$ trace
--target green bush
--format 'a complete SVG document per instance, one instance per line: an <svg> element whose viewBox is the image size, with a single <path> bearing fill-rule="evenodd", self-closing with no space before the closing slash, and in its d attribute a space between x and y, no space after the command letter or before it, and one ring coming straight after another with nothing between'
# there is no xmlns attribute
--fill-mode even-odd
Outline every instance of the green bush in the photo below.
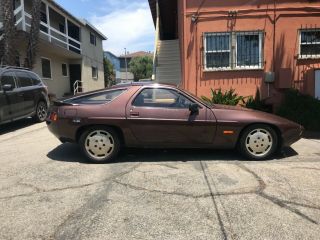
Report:
<svg viewBox="0 0 320 240"><path fill-rule="evenodd" d="M209 103L210 104L218 104L231 105L235 106L239 104L240 103L245 103L245 101L246 97L240 96L236 93L235 94L235 89L231 89L227 91L223 92L222 91L220 87L219 89L213 90L215 89L211 89L211 98L210 98L203 96L201 97L204 101Z"/></svg>
<svg viewBox="0 0 320 240"><path fill-rule="evenodd" d="M286 91L283 103L281 105L276 111L276 114L296 122L304 126L306 130L316 131L320 131L320 101L308 95L304 95L300 93L300 92L296 90L291 89Z"/></svg>
<svg viewBox="0 0 320 240"><path fill-rule="evenodd" d="M260 92L261 91L257 90L255 98L253 96L249 96L244 105L243 105L244 107L256 110L267 112L271 113L272 111L272 106L267 104L262 100L260 98Z"/></svg>

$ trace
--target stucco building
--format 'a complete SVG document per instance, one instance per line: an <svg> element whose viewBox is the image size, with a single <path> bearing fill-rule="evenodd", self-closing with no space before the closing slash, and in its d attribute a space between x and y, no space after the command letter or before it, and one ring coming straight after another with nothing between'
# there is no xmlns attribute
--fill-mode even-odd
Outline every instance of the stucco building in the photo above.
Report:
<svg viewBox="0 0 320 240"><path fill-rule="evenodd" d="M262 97L272 104L278 104L285 89L294 87L307 94L320 98L320 1L314 0L263 0L259 1L245 0L230 1L220 0L211 1L207 0L149 0L150 7L156 29L156 38L155 79L160 82L170 82L178 84L199 96L204 95L209 96L211 88L216 89L221 87L224 91L234 87L242 96L254 95L259 88Z"/></svg>
<svg viewBox="0 0 320 240"><path fill-rule="evenodd" d="M50 93L60 97L66 94L71 94L75 91L87 91L104 88L103 50L102 41L108 39L101 33L95 27L85 20L79 19L70 14L53 0L43 0L40 12L41 21L40 26L40 39L39 48L35 65L33 70L40 76L48 87ZM22 67L24 62L26 50L26 36L30 30L32 15L31 17L32 0L13 0L16 25L18 31L17 48L17 61ZM0 20L0 28L2 28L1 18Z"/></svg>

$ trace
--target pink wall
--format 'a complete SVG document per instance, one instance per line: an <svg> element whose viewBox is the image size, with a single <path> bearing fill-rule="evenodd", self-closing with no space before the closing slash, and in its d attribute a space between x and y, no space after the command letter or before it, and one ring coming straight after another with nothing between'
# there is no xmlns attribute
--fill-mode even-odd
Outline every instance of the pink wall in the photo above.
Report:
<svg viewBox="0 0 320 240"><path fill-rule="evenodd" d="M280 1L276 0L276 12L274 12L274 0L217 0L213 1L187 0L178 0L179 35L181 45L181 51L183 78L183 87L199 96L205 95L209 97L211 88L215 89L220 87L225 90L233 88L242 95L255 95L257 88L259 88L263 98L268 98L270 103L279 103L283 90L278 88L287 81L293 86L310 95L314 95L314 69L320 68L320 59L312 60L298 60L299 38L298 30L302 28L320 28L320 1L314 1L310 3L306 0L294 1L284 0ZM218 71L205 72L203 66L203 42L202 37L203 33L208 32L247 31L255 31L260 30L265 31L264 42L264 58L265 64L263 70L242 70ZM275 67L276 82L269 85L269 92L268 89L268 84L264 83L264 72L272 71ZM233 19L228 17L228 10L238 10L238 15ZM198 19L197 23L191 23L191 16L194 14L198 15ZM275 35L273 21L276 16Z"/></svg>

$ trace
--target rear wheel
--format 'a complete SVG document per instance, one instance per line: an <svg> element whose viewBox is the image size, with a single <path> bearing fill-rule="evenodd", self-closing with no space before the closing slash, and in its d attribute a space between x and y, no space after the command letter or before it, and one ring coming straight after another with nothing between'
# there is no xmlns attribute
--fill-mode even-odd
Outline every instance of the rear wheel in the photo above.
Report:
<svg viewBox="0 0 320 240"><path fill-rule="evenodd" d="M276 151L278 146L278 137L274 129L267 125L261 124L257 124L251 126L244 130L240 138L239 145L239 149L242 154L246 157L257 160L261 160L266 159L273 155Z"/></svg>
<svg viewBox="0 0 320 240"><path fill-rule="evenodd" d="M90 161L96 163L101 163L112 162L117 156L120 150L120 140L117 133L111 128L107 127L101 127L94 127L87 130L81 135L79 142L83 152Z"/></svg>
<svg viewBox="0 0 320 240"><path fill-rule="evenodd" d="M36 122L41 122L45 121L45 120L47 116L48 107L46 103L44 101L40 101L37 106L36 110L36 114L35 114L34 118Z"/></svg>

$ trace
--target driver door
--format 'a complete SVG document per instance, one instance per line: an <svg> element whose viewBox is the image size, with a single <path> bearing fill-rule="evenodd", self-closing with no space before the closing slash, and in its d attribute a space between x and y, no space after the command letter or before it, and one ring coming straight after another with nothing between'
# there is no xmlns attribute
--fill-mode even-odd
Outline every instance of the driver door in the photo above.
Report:
<svg viewBox="0 0 320 240"><path fill-rule="evenodd" d="M175 147L202 146L213 142L216 127L216 123L212 116L208 118L208 114L212 113L209 109L199 104L199 114L191 114L189 110L189 105L195 102L177 90L169 88L145 87L129 101L126 110L127 119L132 132L139 142L146 146L161 147Z"/></svg>

